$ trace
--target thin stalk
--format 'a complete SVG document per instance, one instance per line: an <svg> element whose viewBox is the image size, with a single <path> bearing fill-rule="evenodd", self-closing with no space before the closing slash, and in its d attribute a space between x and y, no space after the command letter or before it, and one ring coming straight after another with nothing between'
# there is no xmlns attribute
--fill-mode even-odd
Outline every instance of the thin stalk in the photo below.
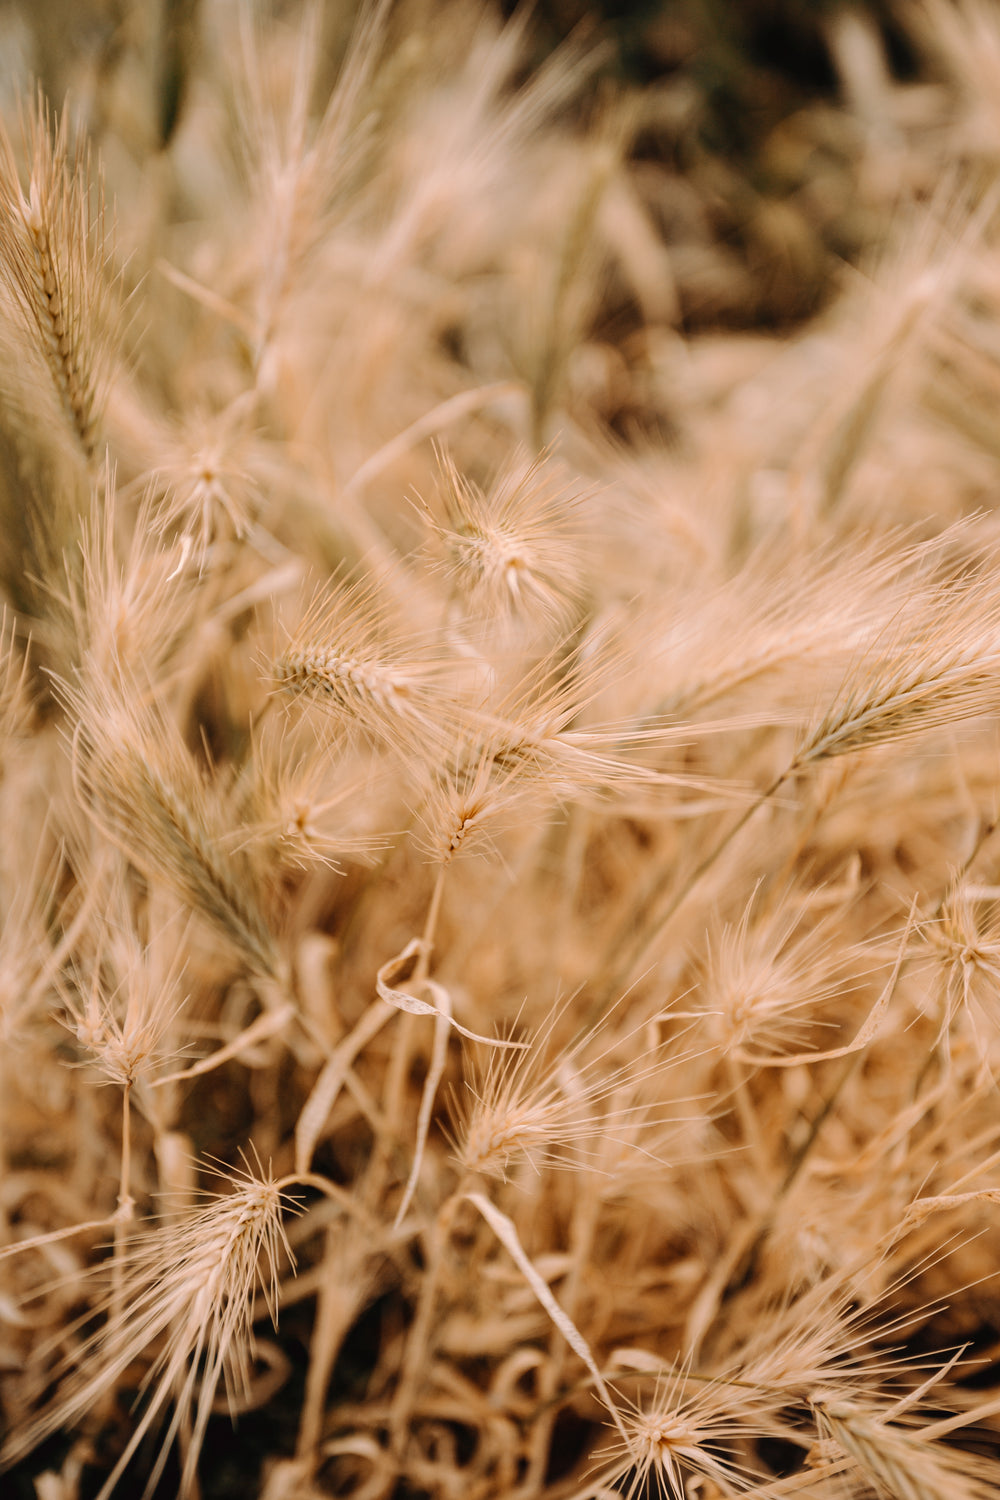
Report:
<svg viewBox="0 0 1000 1500"><path fill-rule="evenodd" d="M298 1178L304 1181L312 1159L312 1155L334 1103L357 1056L389 1020L392 1012L378 1001L373 1001L350 1032L338 1044L328 1058L299 1116L295 1129Z"/></svg>
<svg viewBox="0 0 1000 1500"><path fill-rule="evenodd" d="M949 881L934 909L926 921L931 922L939 920L949 898L958 888L966 876L985 845L1000 824L1000 818L994 817L982 824L971 851ZM915 1101L924 1090L930 1071L938 1057L944 1038L940 1037L938 1044L929 1050L917 1074L913 1088L913 1097Z"/></svg>
<svg viewBox="0 0 1000 1500"><path fill-rule="evenodd" d="M357 892L346 912L340 934L341 968L345 965L348 958L352 956L361 938L372 901L384 895L394 863L402 858L403 852L407 847L406 836L410 834L418 818L419 810L399 830L399 838L381 851L364 873Z"/></svg>
<svg viewBox="0 0 1000 1500"><path fill-rule="evenodd" d="M548 299L548 313L535 366L531 373L531 424L532 444L537 451L544 447L547 420L558 398L568 352L580 333L580 314L572 307L572 295L587 261L588 249L594 241L594 225L608 183L618 163L617 143L607 139L600 147L591 165L591 171L569 215L559 251L555 278Z"/></svg>
<svg viewBox="0 0 1000 1500"><path fill-rule="evenodd" d="M442 901L445 879L448 866L442 864L438 870L421 937L421 948L414 974L414 980L423 980L428 977L430 962Z"/></svg>
<svg viewBox="0 0 1000 1500"><path fill-rule="evenodd" d="M435 1219L426 1243L426 1259L415 1316L407 1341L402 1367L390 1411L390 1449L397 1458L402 1456L421 1371L426 1369L439 1288L442 1280L447 1247L458 1208L463 1201L471 1174L467 1174L454 1192L443 1203Z"/></svg>
<svg viewBox="0 0 1000 1500"><path fill-rule="evenodd" d="M675 877L675 865L672 859L665 862L657 869L609 944L597 970L599 987L588 1020L590 1026L601 1018L620 993L633 969L687 898L760 808L767 804L795 770L798 763L793 762L751 803L677 888L662 910L658 906Z"/></svg>
<svg viewBox="0 0 1000 1500"><path fill-rule="evenodd" d="M130 1192L131 1160L131 1124L130 1103L131 1081L124 1084L122 1100L122 1139L120 1169L120 1184L114 1223L113 1259L110 1322L116 1325L124 1316L124 1259L128 1236L128 1227L133 1217L134 1201Z"/></svg>
<svg viewBox="0 0 1000 1500"><path fill-rule="evenodd" d="M551 1457L552 1432L560 1410L558 1400L569 1348L562 1333L553 1326L549 1339L549 1362L539 1369L539 1415L532 1428L525 1477L517 1492L518 1500L528 1500L541 1492ZM575 1319L584 1275L593 1246L601 1204L599 1194L592 1191L584 1191L575 1196L570 1232L571 1264L562 1289L562 1306L570 1319Z"/></svg>
<svg viewBox="0 0 1000 1500"><path fill-rule="evenodd" d="M365 1191L366 1203L376 1203L383 1193L394 1142L398 1135L415 1026L417 1018L404 1012L397 1027L383 1095L386 1129L382 1150L373 1156ZM420 949L411 982L415 983L427 979L441 904L447 867L442 864L438 871L427 912L420 941Z"/></svg>
<svg viewBox="0 0 1000 1500"><path fill-rule="evenodd" d="M411 450L452 423L496 401L523 394L522 384L512 381L500 381L460 393L441 402L386 443L367 459L347 482L342 491L344 498L362 492L367 484L386 468L397 462Z"/></svg>
<svg viewBox="0 0 1000 1500"><path fill-rule="evenodd" d="M805 1166L822 1131L845 1087L865 1054L862 1049L844 1058L831 1090L810 1122L806 1137L794 1153L778 1188L751 1242L739 1259L720 1296L719 1307L720 1311L731 1298L751 1281L778 1208L791 1190Z"/></svg>
<svg viewBox="0 0 1000 1500"><path fill-rule="evenodd" d="M753 1167L762 1180L766 1180L769 1164L767 1152L760 1134L759 1126L749 1088L750 1071L747 1065L727 1053L725 1057L725 1068L729 1078L730 1092L742 1133Z"/></svg>
<svg viewBox="0 0 1000 1500"><path fill-rule="evenodd" d="M845 1087L866 1053L866 1047L860 1045L843 1057L832 1088L811 1121L805 1138L792 1155L784 1176L770 1204L761 1217L757 1229L726 1282L719 1300L720 1311L729 1298L748 1284L754 1273L763 1247L771 1228L778 1208L796 1182ZM896 990L904 964L905 946L911 929L908 924L903 940L903 945L882 1003L888 1004Z"/></svg>
<svg viewBox="0 0 1000 1500"><path fill-rule="evenodd" d="M385 1087L385 1115L391 1140L399 1126L400 1107L404 1097L415 1016L402 1016L402 1024L397 1029ZM444 888L445 864L438 871L420 938L420 951L410 984L415 984L427 979L441 904Z"/></svg>
<svg viewBox="0 0 1000 1500"><path fill-rule="evenodd" d="M316 1461L322 1433L327 1392L333 1367L344 1340L359 1311L359 1291L364 1285L363 1280L351 1272L359 1268L349 1264L355 1257L345 1245L343 1226L335 1222L326 1229L323 1262L325 1273L320 1281L315 1318L309 1349L310 1355L296 1445L296 1458L312 1466Z"/></svg>

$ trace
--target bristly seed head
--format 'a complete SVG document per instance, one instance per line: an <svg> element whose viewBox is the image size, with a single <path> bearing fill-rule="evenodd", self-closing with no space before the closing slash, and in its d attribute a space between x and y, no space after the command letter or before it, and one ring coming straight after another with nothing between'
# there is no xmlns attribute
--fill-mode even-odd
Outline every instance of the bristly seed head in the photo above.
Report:
<svg viewBox="0 0 1000 1500"><path fill-rule="evenodd" d="M101 1393L115 1389L124 1374L150 1350L156 1350L146 1378L148 1398L141 1418L100 1495L109 1497L148 1431L170 1400L175 1404L153 1472L158 1476L177 1433L187 1431L187 1448L181 1492L188 1493L220 1379L224 1381L231 1402L248 1390L251 1375L255 1289L259 1283L271 1320L276 1321L279 1266L283 1259L295 1265L282 1223L283 1196L277 1183L248 1171L227 1173L232 1189L181 1224L171 1223L131 1242L122 1263L122 1295L108 1298L109 1322L89 1340L47 1410L33 1423L9 1439L2 1458L11 1463L53 1431L80 1420ZM127 1308L126 1318L114 1309Z"/></svg>
<svg viewBox="0 0 1000 1500"><path fill-rule="evenodd" d="M630 1500L656 1495L661 1500L687 1500L698 1480L711 1491L730 1498L753 1489L761 1477L739 1459L747 1440L769 1430L761 1399L724 1382L697 1382L692 1388L682 1371L657 1374L651 1394L636 1400L621 1395L618 1416L629 1443L617 1442L598 1456L610 1460L596 1478L598 1483L621 1492Z"/></svg>
<svg viewBox="0 0 1000 1500"><path fill-rule="evenodd" d="M318 594L299 626L271 667L271 676L280 688L308 696L330 713L337 727L395 747L412 757L415 749L432 751L443 744L445 727L455 712L435 681L443 663L415 658L402 637L390 628L370 586L340 584Z"/></svg>
<svg viewBox="0 0 1000 1500"><path fill-rule="evenodd" d="M444 552L444 569L454 589L474 615L490 620L494 626L519 619L555 624L567 618L581 591L581 562L579 540L574 527L582 497L560 478L546 458L531 464L516 458L499 476L486 494L460 473L451 458L442 454L440 460L446 519L439 522L426 507L422 507L423 518Z"/></svg>

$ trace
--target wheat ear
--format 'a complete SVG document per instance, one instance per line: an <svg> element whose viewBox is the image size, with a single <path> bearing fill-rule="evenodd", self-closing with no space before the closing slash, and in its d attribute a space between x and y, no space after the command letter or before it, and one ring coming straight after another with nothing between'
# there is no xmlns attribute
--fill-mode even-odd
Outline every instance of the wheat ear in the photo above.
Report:
<svg viewBox="0 0 1000 1500"><path fill-rule="evenodd" d="M112 256L101 183L83 146L70 153L66 114L55 124L41 95L26 128L30 157L30 177L27 193L22 189L14 148L5 131L0 132L0 254L5 280L28 327L36 333L68 424L88 461L95 453L108 372L109 340L115 299L115 279L108 274Z"/></svg>
<svg viewBox="0 0 1000 1500"><path fill-rule="evenodd" d="M75 690L64 690L67 701L79 718L73 740L73 770L78 795L101 828L148 879L164 881L243 957L252 971L282 983L287 970L268 920L262 883L253 866L228 850L224 842L225 830L210 804L206 787L181 740L166 718L140 706L138 690L118 695L105 684L91 682Z"/></svg>

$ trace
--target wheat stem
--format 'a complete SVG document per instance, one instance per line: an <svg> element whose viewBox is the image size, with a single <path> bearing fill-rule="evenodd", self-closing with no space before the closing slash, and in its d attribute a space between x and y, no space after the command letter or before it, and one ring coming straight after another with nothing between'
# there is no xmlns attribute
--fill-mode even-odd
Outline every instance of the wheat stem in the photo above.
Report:
<svg viewBox="0 0 1000 1500"><path fill-rule="evenodd" d="M673 856L654 871L604 952L596 970L596 996L588 1013L588 1024L592 1026L603 1017L622 991L635 967L672 918L758 811L770 801L797 768L794 763L750 803L744 811L677 886L671 897L660 910L659 903L676 878L676 866Z"/></svg>

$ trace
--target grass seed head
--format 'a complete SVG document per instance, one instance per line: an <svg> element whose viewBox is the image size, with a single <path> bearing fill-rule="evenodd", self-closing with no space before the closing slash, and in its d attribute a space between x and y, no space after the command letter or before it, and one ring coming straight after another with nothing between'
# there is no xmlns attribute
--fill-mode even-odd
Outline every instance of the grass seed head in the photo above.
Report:
<svg viewBox="0 0 1000 1500"><path fill-rule="evenodd" d="M754 1399L753 1393L721 1381L687 1382L683 1373L656 1377L651 1390L636 1400L617 1391L619 1413L629 1443L618 1442L598 1454L600 1460L610 1460L598 1473L599 1482L625 1494L631 1500L651 1494L659 1500L685 1500L697 1483L728 1498L752 1493L763 1476L741 1458L747 1439L764 1436L769 1426L766 1400Z"/></svg>
<svg viewBox="0 0 1000 1500"><path fill-rule="evenodd" d="M443 663L416 657L400 631L391 627L370 584L338 584L317 595L302 621L273 662L271 675L278 688L314 700L329 715L335 730L401 751L408 760L433 756L455 712L441 686Z"/></svg>
<svg viewBox="0 0 1000 1500"><path fill-rule="evenodd" d="M486 494L464 478L447 454L441 457L446 519L438 522L426 508L423 513L443 552L445 576L470 613L496 630L506 620L534 620L554 627L566 621L581 593L580 541L573 528L581 498L554 470L550 459L531 464L516 462L505 468Z"/></svg>
<svg viewBox="0 0 1000 1500"><path fill-rule="evenodd" d="M77 688L66 688L67 703L78 717L73 741L75 778L79 793L97 823L148 879L165 883L248 963L253 971L273 978L285 970L270 917L273 890L267 889L264 876L245 857L226 848L223 823L208 786L168 717L143 705L136 683L126 693L90 677Z"/></svg>
<svg viewBox="0 0 1000 1500"><path fill-rule="evenodd" d="M282 1196L275 1182L246 1171L229 1173L230 1188L182 1223L172 1222L132 1240L121 1268L122 1286L106 1302L107 1322L84 1345L44 1413L9 1438L1 1457L8 1464L63 1425L78 1422L102 1393L111 1393L136 1363L147 1363L145 1407L126 1447L100 1494L110 1496L148 1431L172 1402L174 1406L152 1474L159 1475L171 1443L183 1429L188 1433L181 1493L188 1493L220 1380L232 1399L249 1388L253 1340L254 1304L258 1283L272 1321L277 1319L278 1277L284 1265L294 1262L282 1223Z"/></svg>

